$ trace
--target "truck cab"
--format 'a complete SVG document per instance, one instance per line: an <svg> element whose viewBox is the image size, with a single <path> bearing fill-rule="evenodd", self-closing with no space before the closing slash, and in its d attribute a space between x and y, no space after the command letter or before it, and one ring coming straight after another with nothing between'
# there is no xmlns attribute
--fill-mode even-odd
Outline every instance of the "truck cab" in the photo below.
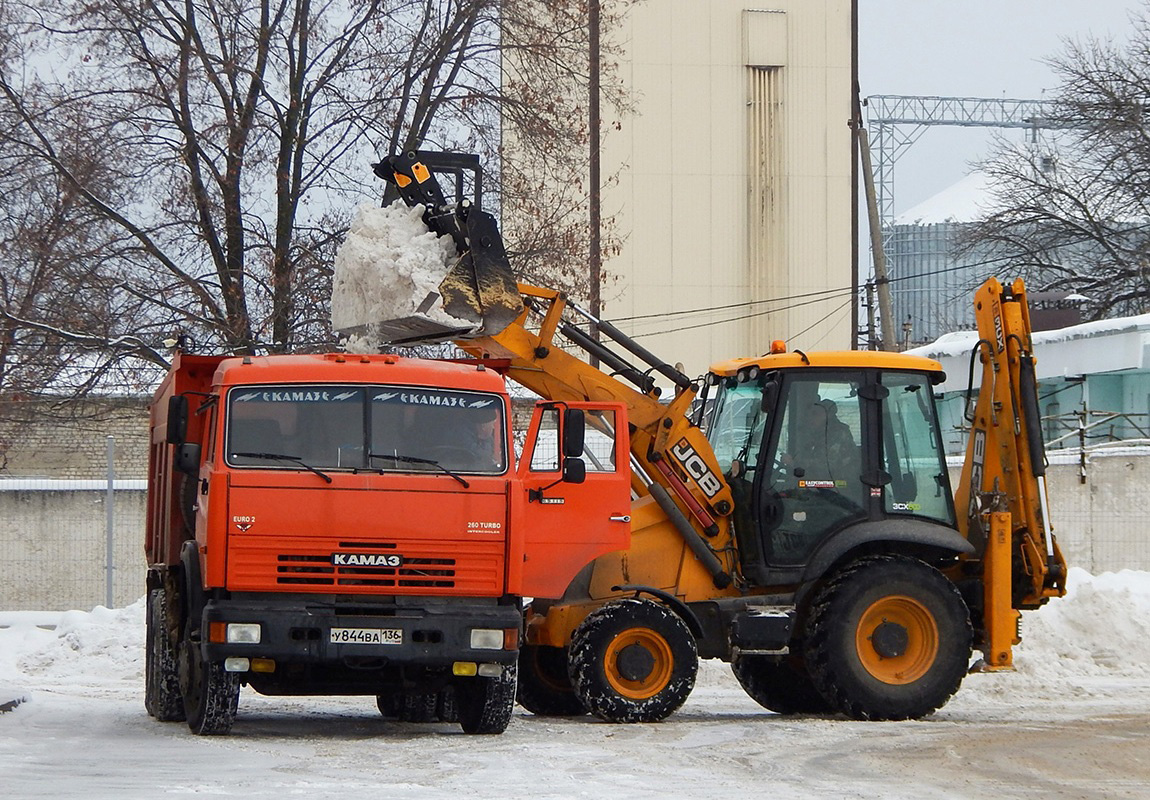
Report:
<svg viewBox="0 0 1150 800"><path fill-rule="evenodd" d="M613 467L627 462L626 412L620 404L537 404L520 460L513 445L511 404L502 375L488 366L377 355L180 357L154 403L148 546L150 630L149 696L156 716L184 716L199 734L231 725L241 682L264 694L374 694L382 712L408 719L454 719L470 732L496 732L506 725L513 704L523 596L557 595L587 562L626 543L630 528L622 517L629 507L629 475ZM163 710L155 697L165 685L176 689Z"/></svg>

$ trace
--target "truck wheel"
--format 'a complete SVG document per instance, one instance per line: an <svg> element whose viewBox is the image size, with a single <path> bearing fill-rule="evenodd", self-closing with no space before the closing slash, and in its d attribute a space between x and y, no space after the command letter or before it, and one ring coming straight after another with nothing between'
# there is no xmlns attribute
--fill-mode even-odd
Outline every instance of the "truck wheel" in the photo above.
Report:
<svg viewBox="0 0 1150 800"><path fill-rule="evenodd" d="M380 713L384 718L393 719L399 719L402 696L397 692L389 692L389 693L377 695L376 700L377 707Z"/></svg>
<svg viewBox="0 0 1150 800"><path fill-rule="evenodd" d="M609 723L659 722L675 711L685 702L693 687L698 667L696 642L683 620L667 607L651 601L629 598L610 603L591 613L574 632L569 659L569 674L576 695L591 713Z"/></svg>
<svg viewBox="0 0 1150 800"><path fill-rule="evenodd" d="M420 692L412 690L401 693L399 705L398 720L402 722L419 723L430 723L438 721L437 708L438 696L436 692Z"/></svg>
<svg viewBox="0 0 1150 800"><path fill-rule="evenodd" d="M530 712L538 716L575 716L587 714L587 710L574 692L568 673L568 652L565 648L537 645L526 645L520 649L517 702Z"/></svg>
<svg viewBox="0 0 1150 800"><path fill-rule="evenodd" d="M504 732L511 719L515 703L517 676L516 664L504 666L501 676L492 678L474 677L463 680L455 684L455 703L459 724L464 732L470 734L499 734Z"/></svg>
<svg viewBox="0 0 1150 800"><path fill-rule="evenodd" d="M792 655L786 656L748 655L738 654L731 662L732 673L749 696L766 709L781 714L823 713L834 710L816 689L799 656Z"/></svg>
<svg viewBox="0 0 1150 800"><path fill-rule="evenodd" d="M181 642L180 655L180 682L184 708L188 725L192 732L198 735L225 735L230 731L236 716L241 685L239 674L226 672L222 662L208 662L201 658L198 645L185 637Z"/></svg>
<svg viewBox="0 0 1150 800"><path fill-rule="evenodd" d="M166 592L162 587L148 592L147 603L145 649L145 706L151 716L162 722L184 721L185 716L179 681L179 673L175 650L168 635L166 623Z"/></svg>
<svg viewBox="0 0 1150 800"><path fill-rule="evenodd" d="M908 557L888 556L862 559L831 580L815 597L807 624L806 661L815 687L835 708L858 720L897 720L923 717L941 707L959 687L970 663L972 633L968 610L956 587L939 572L923 562Z"/></svg>

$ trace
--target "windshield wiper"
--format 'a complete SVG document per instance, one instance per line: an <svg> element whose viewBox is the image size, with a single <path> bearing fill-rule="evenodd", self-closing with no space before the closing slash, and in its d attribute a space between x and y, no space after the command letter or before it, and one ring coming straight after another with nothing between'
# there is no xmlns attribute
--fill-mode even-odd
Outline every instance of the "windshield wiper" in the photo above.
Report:
<svg viewBox="0 0 1150 800"><path fill-rule="evenodd" d="M315 467L310 465L303 461L300 457L291 455L274 453L258 452L233 452L230 456L235 457L253 458L273 460L288 461L295 463L324 479L328 484L332 483L332 478Z"/></svg>
<svg viewBox="0 0 1150 800"><path fill-rule="evenodd" d="M398 462L430 464L456 480L467 489L470 485L463 477L442 465L439 461L418 457L394 454L382 454L369 452L368 457L372 459L390 459Z"/></svg>

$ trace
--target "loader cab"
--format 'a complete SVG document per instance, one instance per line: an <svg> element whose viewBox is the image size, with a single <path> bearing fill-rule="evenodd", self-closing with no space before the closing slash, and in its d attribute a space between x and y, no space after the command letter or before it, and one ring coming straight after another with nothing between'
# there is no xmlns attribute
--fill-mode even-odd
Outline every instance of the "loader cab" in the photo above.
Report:
<svg viewBox="0 0 1150 800"><path fill-rule="evenodd" d="M866 354L842 354L844 363L821 357L820 364L763 364L756 370L743 369L732 375L711 375L716 397L706 431L736 500L733 518L743 576L760 586L802 581L812 563L826 561L830 552L843 551L861 543L859 530L881 538L883 525L860 526L892 519L915 520L926 526L955 527L955 514L932 394L932 371L899 369L897 359L887 367L866 364Z"/></svg>

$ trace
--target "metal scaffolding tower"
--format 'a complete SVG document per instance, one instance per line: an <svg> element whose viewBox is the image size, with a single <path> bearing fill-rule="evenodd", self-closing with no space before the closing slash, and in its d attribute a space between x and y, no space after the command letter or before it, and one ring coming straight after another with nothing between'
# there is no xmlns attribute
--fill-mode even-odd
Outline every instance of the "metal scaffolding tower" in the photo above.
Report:
<svg viewBox="0 0 1150 800"><path fill-rule="evenodd" d="M940 126L1017 128L1039 129L1060 127L1053 119L1053 104L1047 101L1033 100L914 96L874 95L864 99L870 141L877 156L874 163L876 193L880 220L885 240L893 223L893 170L895 162L921 135L927 127Z"/></svg>

